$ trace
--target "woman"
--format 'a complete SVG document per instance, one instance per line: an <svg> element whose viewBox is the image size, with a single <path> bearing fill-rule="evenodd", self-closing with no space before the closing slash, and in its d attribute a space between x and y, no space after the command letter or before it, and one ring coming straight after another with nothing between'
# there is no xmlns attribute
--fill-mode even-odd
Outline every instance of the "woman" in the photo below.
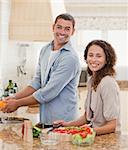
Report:
<svg viewBox="0 0 128 150"><path fill-rule="evenodd" d="M90 78L88 82L88 92L85 104L85 113L77 120L72 121L68 122L62 121L57 121L53 123L58 123L62 124L64 126L91 126L95 130L97 135L105 134L109 133L114 132L118 129L120 125L119 120L120 106L119 101L120 103L119 96L119 88L117 83L114 77L115 73L114 65L115 65L116 60L116 56L115 52L113 48L110 44L105 41L99 40L94 40L89 43L86 48L84 54L84 58L87 64L87 69L88 73L90 76Z"/></svg>

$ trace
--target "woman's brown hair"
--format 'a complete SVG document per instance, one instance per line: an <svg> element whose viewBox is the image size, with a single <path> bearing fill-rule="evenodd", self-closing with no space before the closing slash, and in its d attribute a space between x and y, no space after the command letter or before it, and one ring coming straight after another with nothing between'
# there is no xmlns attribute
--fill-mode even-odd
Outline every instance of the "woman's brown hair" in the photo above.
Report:
<svg viewBox="0 0 128 150"><path fill-rule="evenodd" d="M95 77L94 76L92 86L96 92L96 89L98 85L102 79L104 77L108 75L113 76L115 75L115 71L114 66L116 62L116 56L114 48L107 42L102 40L94 40L90 42L86 47L84 53L84 59L87 60L88 51L91 46L96 45L102 48L105 54L106 58L106 63L103 68L102 68L96 72ZM88 68L90 67L87 67L88 74L91 75L92 75L92 71Z"/></svg>

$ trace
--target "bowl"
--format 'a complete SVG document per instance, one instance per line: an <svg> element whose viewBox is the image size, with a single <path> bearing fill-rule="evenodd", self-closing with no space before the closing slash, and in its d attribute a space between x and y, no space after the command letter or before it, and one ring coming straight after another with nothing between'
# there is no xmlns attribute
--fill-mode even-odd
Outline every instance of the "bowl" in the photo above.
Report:
<svg viewBox="0 0 128 150"><path fill-rule="evenodd" d="M57 145L59 142L59 134L51 132L48 133L47 131L49 130L43 129L40 134L40 138L41 144L46 145Z"/></svg>
<svg viewBox="0 0 128 150"><path fill-rule="evenodd" d="M92 131L93 132L89 133L84 132L76 134L72 136L72 143L76 145L82 146L86 146L91 145L93 144L95 139L96 133L93 129L91 129Z"/></svg>

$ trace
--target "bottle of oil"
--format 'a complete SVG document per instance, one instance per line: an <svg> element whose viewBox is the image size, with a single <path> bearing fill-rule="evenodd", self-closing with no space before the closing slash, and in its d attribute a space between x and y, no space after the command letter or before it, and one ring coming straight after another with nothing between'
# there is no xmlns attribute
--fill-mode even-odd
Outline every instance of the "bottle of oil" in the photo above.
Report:
<svg viewBox="0 0 128 150"><path fill-rule="evenodd" d="M5 97L10 96L10 93L12 96L13 90L13 84L12 80L9 80L7 87L5 89L4 95Z"/></svg>
<svg viewBox="0 0 128 150"><path fill-rule="evenodd" d="M9 82L7 88L9 91L12 87L13 89L13 84L12 80L9 80Z"/></svg>

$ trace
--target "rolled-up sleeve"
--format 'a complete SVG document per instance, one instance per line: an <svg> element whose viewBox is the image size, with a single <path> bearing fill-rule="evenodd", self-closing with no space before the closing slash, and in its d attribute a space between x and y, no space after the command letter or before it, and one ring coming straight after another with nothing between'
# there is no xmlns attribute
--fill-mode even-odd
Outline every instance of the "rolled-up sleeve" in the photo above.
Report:
<svg viewBox="0 0 128 150"><path fill-rule="evenodd" d="M36 91L37 90L41 87L41 81L40 74L40 70L39 63L36 70L36 74L35 74L33 79L29 84L29 86L33 87Z"/></svg>
<svg viewBox="0 0 128 150"><path fill-rule="evenodd" d="M31 81L31 82L27 85L32 87L36 90L37 90L41 88L41 70L40 63L41 55L40 53L39 61L37 65L35 74L32 80Z"/></svg>
<svg viewBox="0 0 128 150"><path fill-rule="evenodd" d="M78 72L78 67L79 69L78 63L75 59L75 57L73 56L67 55L69 56L63 57L60 59L59 58L59 62L58 62L52 66L52 67L49 74L50 75L49 80L46 85L42 88L41 88L34 93L33 94L34 98L38 100L40 104L41 103L45 103L50 101L54 99L65 87L76 75Z"/></svg>

